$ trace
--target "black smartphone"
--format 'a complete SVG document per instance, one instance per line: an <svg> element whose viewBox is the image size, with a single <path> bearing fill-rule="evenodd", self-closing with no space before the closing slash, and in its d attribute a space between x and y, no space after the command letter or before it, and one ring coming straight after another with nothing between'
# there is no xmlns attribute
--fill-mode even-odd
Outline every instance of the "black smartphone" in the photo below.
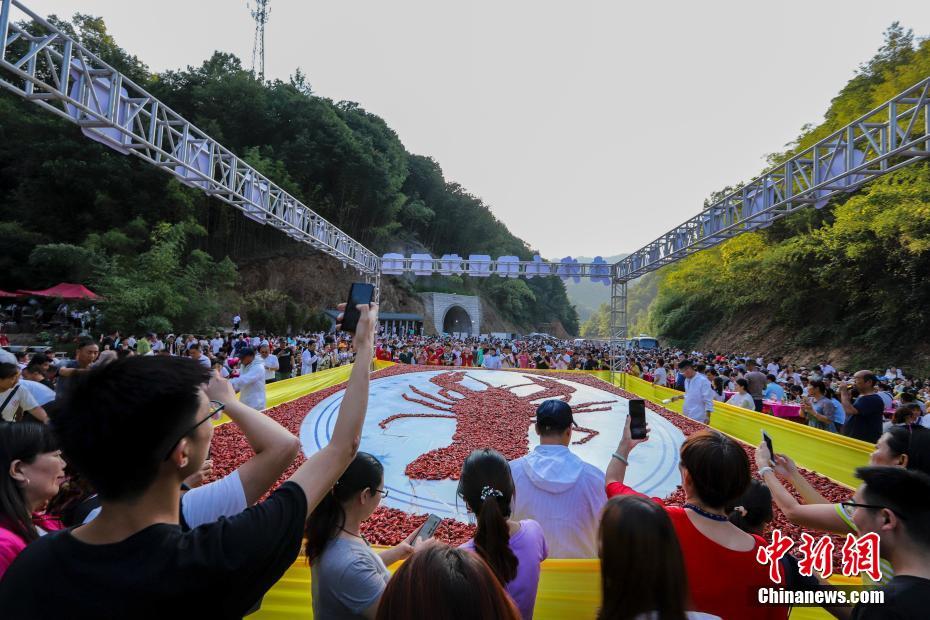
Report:
<svg viewBox="0 0 930 620"><path fill-rule="evenodd" d="M353 333L356 331L358 321L360 318L360 314L357 308L358 305L367 305L372 302L374 293L374 285L366 283L353 283L350 288L349 294L341 326L342 331Z"/></svg>
<svg viewBox="0 0 930 620"><path fill-rule="evenodd" d="M426 540L432 537L441 521L441 518L434 514L430 514L417 535L419 539Z"/></svg>
<svg viewBox="0 0 930 620"><path fill-rule="evenodd" d="M772 462L774 463L775 453L773 447L773 443L771 438L763 428L762 433L763 439L767 446L769 450Z"/></svg>
<svg viewBox="0 0 930 620"><path fill-rule="evenodd" d="M631 399L629 402L629 413L631 420L631 439L644 439L646 436L645 401L642 399Z"/></svg>

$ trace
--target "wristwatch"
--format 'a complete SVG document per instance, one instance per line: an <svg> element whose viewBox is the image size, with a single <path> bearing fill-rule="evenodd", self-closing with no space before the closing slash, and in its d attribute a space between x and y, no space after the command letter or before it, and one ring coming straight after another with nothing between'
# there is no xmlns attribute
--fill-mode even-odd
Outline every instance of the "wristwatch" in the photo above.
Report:
<svg viewBox="0 0 930 620"><path fill-rule="evenodd" d="M764 467L758 469L758 474L761 479L767 473L774 473L774 469L772 467L768 466L764 466Z"/></svg>

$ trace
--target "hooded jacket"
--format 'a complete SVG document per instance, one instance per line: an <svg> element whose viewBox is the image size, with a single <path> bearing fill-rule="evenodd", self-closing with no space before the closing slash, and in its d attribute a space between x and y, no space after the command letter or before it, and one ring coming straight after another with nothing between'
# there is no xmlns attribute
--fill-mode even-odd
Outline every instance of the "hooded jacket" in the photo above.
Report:
<svg viewBox="0 0 930 620"><path fill-rule="evenodd" d="M601 512L606 500L604 472L584 461L563 445L539 445L528 455L510 462L515 488L512 515L513 520L532 519L538 522L543 529L551 558L597 558L597 534Z"/></svg>

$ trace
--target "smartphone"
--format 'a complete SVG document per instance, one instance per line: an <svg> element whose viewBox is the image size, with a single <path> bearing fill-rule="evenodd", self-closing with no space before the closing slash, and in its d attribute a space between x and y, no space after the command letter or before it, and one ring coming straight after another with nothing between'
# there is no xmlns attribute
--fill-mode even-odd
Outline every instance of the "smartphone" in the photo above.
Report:
<svg viewBox="0 0 930 620"><path fill-rule="evenodd" d="M441 518L434 514L430 514L417 535L419 539L426 540L432 537L441 521Z"/></svg>
<svg viewBox="0 0 930 620"><path fill-rule="evenodd" d="M631 420L631 439L644 439L646 436L645 404L644 399L630 399L628 409Z"/></svg>
<svg viewBox="0 0 930 620"><path fill-rule="evenodd" d="M762 436L770 452L771 457L771 461L774 463L775 452L774 452L772 439L763 428L762 432Z"/></svg>
<svg viewBox="0 0 930 620"><path fill-rule="evenodd" d="M353 283L350 288L349 294L341 326L342 331L353 333L356 331L358 321L360 318L360 314L357 308L358 305L367 305L372 302L374 293L374 285L366 283Z"/></svg>

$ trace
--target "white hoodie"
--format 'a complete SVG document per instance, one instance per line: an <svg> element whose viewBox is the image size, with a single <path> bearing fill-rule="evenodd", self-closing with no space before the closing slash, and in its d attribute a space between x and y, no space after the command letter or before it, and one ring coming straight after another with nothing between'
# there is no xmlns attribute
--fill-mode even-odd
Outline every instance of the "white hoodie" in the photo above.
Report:
<svg viewBox="0 0 930 620"><path fill-rule="evenodd" d="M597 558L597 535L601 512L606 501L605 476L602 471L573 454L568 448L560 445L539 445L528 455L510 462L515 488L512 516L514 520L535 519L543 529L548 546L550 558Z"/></svg>

